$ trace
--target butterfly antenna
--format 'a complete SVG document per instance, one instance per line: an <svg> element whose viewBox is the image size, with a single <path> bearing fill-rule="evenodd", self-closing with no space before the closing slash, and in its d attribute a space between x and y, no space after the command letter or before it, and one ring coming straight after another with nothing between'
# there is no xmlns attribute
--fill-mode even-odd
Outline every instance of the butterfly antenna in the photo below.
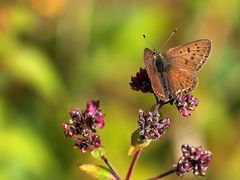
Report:
<svg viewBox="0 0 240 180"><path fill-rule="evenodd" d="M169 37L165 42L162 47L162 50L168 42L177 31L177 28L175 28Z"/></svg>
<svg viewBox="0 0 240 180"><path fill-rule="evenodd" d="M150 42L145 35L144 33L143 36L143 37L151 47L152 49L156 49L154 47Z"/></svg>

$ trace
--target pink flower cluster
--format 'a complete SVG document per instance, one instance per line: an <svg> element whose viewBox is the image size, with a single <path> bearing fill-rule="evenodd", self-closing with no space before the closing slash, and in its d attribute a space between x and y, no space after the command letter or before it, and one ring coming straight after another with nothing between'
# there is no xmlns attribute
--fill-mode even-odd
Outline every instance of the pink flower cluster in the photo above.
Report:
<svg viewBox="0 0 240 180"><path fill-rule="evenodd" d="M182 145L182 155L178 161L178 163L173 166L176 168L176 172L178 176L183 176L185 172L190 172L192 171L194 175L199 176L205 176L205 172L207 171L208 167L211 162L212 158L212 154L210 151L206 151L202 150L202 147L196 147L186 144L184 145Z"/></svg>
<svg viewBox="0 0 240 180"><path fill-rule="evenodd" d="M104 119L105 115L103 114L99 108L99 101L89 101L87 104L87 109L86 107L85 111L81 111L77 108L72 108L70 112L70 116L71 118L68 122L64 122L62 125L66 137L74 138L75 142L75 147L76 147L82 150L82 152L91 151L96 148L100 147L101 145L100 137L96 134L96 130L97 128L101 129L103 128L105 124Z"/></svg>

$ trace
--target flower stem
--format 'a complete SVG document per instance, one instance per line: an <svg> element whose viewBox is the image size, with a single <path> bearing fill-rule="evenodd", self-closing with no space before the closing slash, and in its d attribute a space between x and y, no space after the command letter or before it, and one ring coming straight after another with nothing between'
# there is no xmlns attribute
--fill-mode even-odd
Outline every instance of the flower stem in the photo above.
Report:
<svg viewBox="0 0 240 180"><path fill-rule="evenodd" d="M121 178L116 171L115 171L110 163L107 158L103 155L101 158L102 158L102 159L109 168L111 173L116 179L117 180L121 180Z"/></svg>
<svg viewBox="0 0 240 180"><path fill-rule="evenodd" d="M174 168L164 173L154 177L147 179L150 180L156 180L162 178L171 174L175 172L176 172L176 168Z"/></svg>
<svg viewBox="0 0 240 180"><path fill-rule="evenodd" d="M142 150L142 148L140 148L140 149L135 152L137 153L135 153L132 161L127 174L126 179L126 180L130 180L130 177L132 173L137 162Z"/></svg>

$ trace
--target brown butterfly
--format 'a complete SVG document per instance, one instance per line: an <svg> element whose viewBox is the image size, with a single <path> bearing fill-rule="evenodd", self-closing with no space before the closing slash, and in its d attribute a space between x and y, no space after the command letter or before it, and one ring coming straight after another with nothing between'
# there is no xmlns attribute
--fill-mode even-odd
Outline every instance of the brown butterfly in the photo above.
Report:
<svg viewBox="0 0 240 180"><path fill-rule="evenodd" d="M196 72L202 68L206 62L211 50L211 41L207 39L202 39L191 42L170 49L165 53L161 55L158 51L145 48L144 53L144 60L147 72L150 79L152 88L156 96L161 100L165 102L178 97L178 94L185 92L185 93L189 93L197 86L198 82L198 78Z"/></svg>

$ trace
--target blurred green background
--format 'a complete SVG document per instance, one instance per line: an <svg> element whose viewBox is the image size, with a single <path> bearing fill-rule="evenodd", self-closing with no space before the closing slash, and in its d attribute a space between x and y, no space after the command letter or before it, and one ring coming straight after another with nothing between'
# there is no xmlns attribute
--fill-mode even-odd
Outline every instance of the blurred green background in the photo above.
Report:
<svg viewBox="0 0 240 180"><path fill-rule="evenodd" d="M162 139L152 144L142 152L140 159L132 176L133 180L139 180L159 174L168 170L179 157L181 144L188 143L196 146L200 145L213 152L213 160L206 177L199 179L218 180L227 179L236 180L240 179L240 143L239 139L240 117L240 49L240 0L193 0L129 1L60 0L0 0L0 156L0 180L53 179L92 179L77 169L77 164L84 163L104 164L102 162L92 159L89 153L83 154L78 150L73 148L73 140L64 138L61 124L70 118L68 114L71 107L85 108L86 101L98 98L101 102L101 109L106 115L106 126L100 133L108 158L121 175L125 176L132 158L127 156L131 134L137 127L138 108L149 109L155 102L154 95L131 91L129 84L131 78L143 65L143 49L149 46L141 35L146 34L154 46L161 51L160 47L175 27L179 30L167 45L164 50L177 45L202 38L212 39L213 48L208 63L198 74L200 79L198 88L194 91L194 95L200 99L200 104L192 114L191 118L183 118L174 106L167 105L163 109L163 115L173 119L172 126ZM198 179L192 175L185 175L183 179ZM164 178L171 180L180 178L175 175Z"/></svg>

